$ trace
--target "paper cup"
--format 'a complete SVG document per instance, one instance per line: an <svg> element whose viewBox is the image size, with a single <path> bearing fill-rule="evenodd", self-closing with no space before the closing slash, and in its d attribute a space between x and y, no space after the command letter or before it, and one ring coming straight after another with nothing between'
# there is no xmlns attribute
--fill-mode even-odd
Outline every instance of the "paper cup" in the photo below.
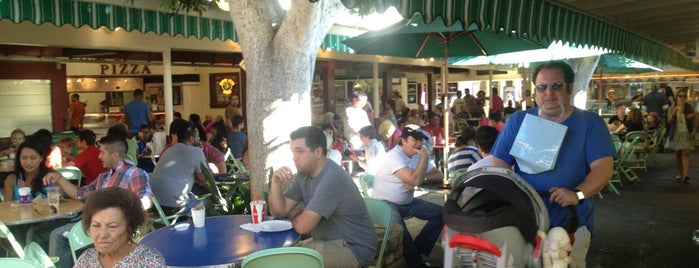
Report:
<svg viewBox="0 0 699 268"><path fill-rule="evenodd" d="M18 189L19 197L19 203L25 204L29 204L31 202L30 200L31 188L29 187L22 187Z"/></svg>
<svg viewBox="0 0 699 268"><path fill-rule="evenodd" d="M193 223L195 228L200 228L205 226L205 207L198 207L200 206L196 207L191 210Z"/></svg>
<svg viewBox="0 0 699 268"><path fill-rule="evenodd" d="M251 207L252 221L253 224L257 224L263 221L265 214L266 214L265 207L266 202L264 201L259 200L257 201L251 201L250 203Z"/></svg>

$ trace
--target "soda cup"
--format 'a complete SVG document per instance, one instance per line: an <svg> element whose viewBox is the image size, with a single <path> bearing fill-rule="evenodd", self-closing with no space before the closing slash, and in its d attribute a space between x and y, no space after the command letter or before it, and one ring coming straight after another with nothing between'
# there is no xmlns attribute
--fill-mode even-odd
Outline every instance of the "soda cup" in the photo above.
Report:
<svg viewBox="0 0 699 268"><path fill-rule="evenodd" d="M255 201L251 201L250 203L251 207L252 221L253 224L257 224L263 221L265 214L266 214L265 207L266 202L261 200L257 200Z"/></svg>
<svg viewBox="0 0 699 268"><path fill-rule="evenodd" d="M32 201L30 201L31 188L29 187L22 187L18 189L19 197L19 203L24 204L28 204Z"/></svg>

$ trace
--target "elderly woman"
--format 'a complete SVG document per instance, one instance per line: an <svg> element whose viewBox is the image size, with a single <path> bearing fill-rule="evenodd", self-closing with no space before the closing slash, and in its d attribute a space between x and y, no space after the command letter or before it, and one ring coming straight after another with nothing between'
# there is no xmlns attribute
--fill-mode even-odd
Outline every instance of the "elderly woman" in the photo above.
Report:
<svg viewBox="0 0 699 268"><path fill-rule="evenodd" d="M139 226L145 222L145 214L139 198L134 192L118 187L111 187L98 190L92 193L85 204L82 217L82 226L94 241L95 247L87 249L78 259L75 267L166 267L164 258L157 250L138 244L134 241L134 234Z"/></svg>

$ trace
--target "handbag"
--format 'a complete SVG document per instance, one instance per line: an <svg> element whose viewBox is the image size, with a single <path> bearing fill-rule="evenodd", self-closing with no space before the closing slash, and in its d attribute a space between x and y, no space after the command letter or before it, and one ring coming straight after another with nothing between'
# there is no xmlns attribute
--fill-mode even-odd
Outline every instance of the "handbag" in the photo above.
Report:
<svg viewBox="0 0 699 268"><path fill-rule="evenodd" d="M558 123L530 114L526 114L524 119L509 153L515 158L520 169L524 172L530 174L536 174L551 170L555 167L557 157L568 127Z"/></svg>

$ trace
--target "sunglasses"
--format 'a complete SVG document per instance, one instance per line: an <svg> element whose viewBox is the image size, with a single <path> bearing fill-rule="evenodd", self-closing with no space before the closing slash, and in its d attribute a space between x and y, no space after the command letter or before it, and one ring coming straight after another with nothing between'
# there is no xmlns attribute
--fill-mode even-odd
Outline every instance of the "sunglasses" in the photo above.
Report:
<svg viewBox="0 0 699 268"><path fill-rule="evenodd" d="M688 96L686 95L677 95L678 98L685 98Z"/></svg>
<svg viewBox="0 0 699 268"><path fill-rule="evenodd" d="M556 91L560 91L563 87L564 83L560 82L553 82L555 83L547 84L540 84L535 86L536 90L542 92L544 91L550 86L551 89Z"/></svg>

